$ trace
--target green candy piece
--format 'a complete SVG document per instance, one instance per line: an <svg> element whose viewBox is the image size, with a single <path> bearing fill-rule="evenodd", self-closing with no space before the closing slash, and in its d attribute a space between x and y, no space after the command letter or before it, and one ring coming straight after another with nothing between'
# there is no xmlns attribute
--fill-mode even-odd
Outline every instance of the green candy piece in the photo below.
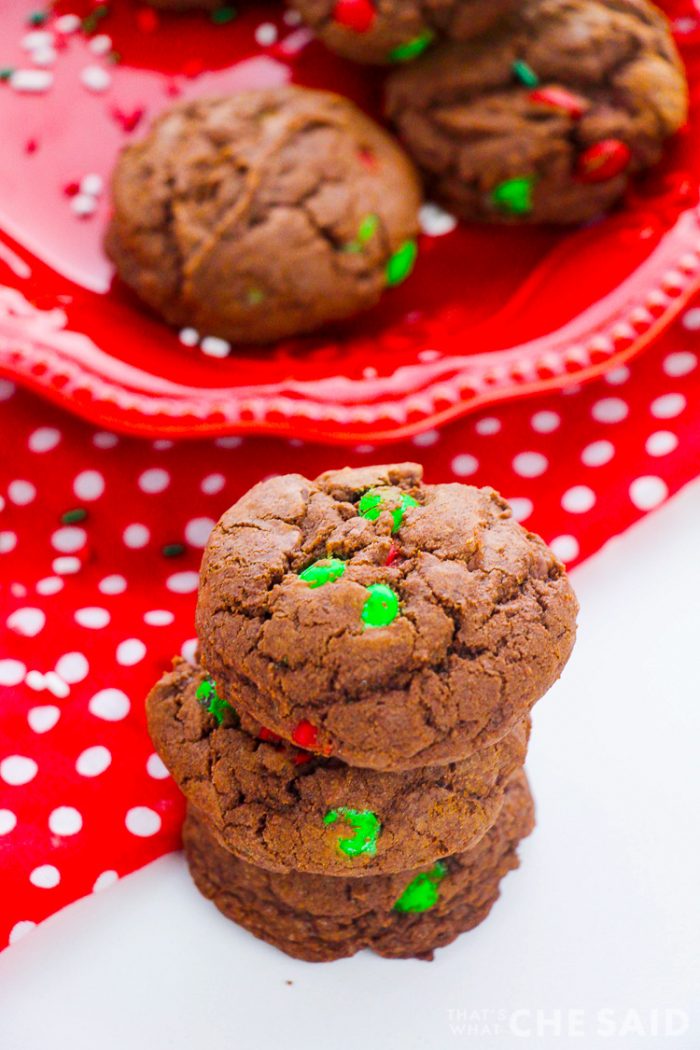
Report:
<svg viewBox="0 0 700 1050"><path fill-rule="evenodd" d="M418 252L416 240L407 240L401 246L389 259L386 268L386 281L389 286L395 286L403 282L412 272Z"/></svg>
<svg viewBox="0 0 700 1050"><path fill-rule="evenodd" d="M507 180L495 187L491 194L492 201L501 209L513 215L525 215L532 211L532 193L535 180L533 176L523 176Z"/></svg>
<svg viewBox="0 0 700 1050"><path fill-rule="evenodd" d="M399 598L391 588L383 584L372 584L366 588L368 595L362 611L362 619L367 627L375 628L390 625L399 613Z"/></svg>
<svg viewBox="0 0 700 1050"><path fill-rule="evenodd" d="M311 589L315 589L335 580L342 576L346 568L346 563L339 559L333 558L315 562L304 570L299 576L300 579L308 584Z"/></svg>
<svg viewBox="0 0 700 1050"><path fill-rule="evenodd" d="M339 849L349 857L353 857L365 854L372 856L376 854L378 836L381 830L381 823L375 814L370 811L359 811L344 807L328 810L323 819L325 825L333 824L339 820L344 820L350 827L354 833L351 838L339 838L337 844Z"/></svg>
<svg viewBox="0 0 700 1050"><path fill-rule="evenodd" d="M394 48L389 54L389 60L392 62L402 62L409 61L417 57L427 49L434 39L435 35L432 31L426 30L421 34L414 38Z"/></svg>
<svg viewBox="0 0 700 1050"><path fill-rule="evenodd" d="M202 703L206 708L207 712L213 716L219 726L223 723L225 713L229 709L235 716L236 713L233 707L219 696L213 679L207 678L202 681L198 687L195 694L196 699Z"/></svg>
<svg viewBox="0 0 700 1050"><path fill-rule="evenodd" d="M408 884L401 895L393 905L393 910L405 913L421 913L429 910L434 907L439 898L439 885L447 873L447 866L442 862L438 861L430 872L419 874Z"/></svg>
<svg viewBox="0 0 700 1050"><path fill-rule="evenodd" d="M370 490L361 497L358 507L359 515L370 521L376 521L384 508L383 505L385 498L383 494L374 490ZM417 501L407 493L401 493L399 505L391 509L394 522L392 534L398 530L403 520L406 511L409 507L418 506Z"/></svg>
<svg viewBox="0 0 700 1050"><path fill-rule="evenodd" d="M350 253L358 253L362 251L366 243L370 241L377 231L379 224L379 217L375 214L369 214L361 221L355 240L348 243L344 246L343 250Z"/></svg>
<svg viewBox="0 0 700 1050"><path fill-rule="evenodd" d="M515 75L520 81L524 85L528 87L535 87L539 85L540 81L537 75L525 61L519 59L512 62L512 68Z"/></svg>
<svg viewBox="0 0 700 1050"><path fill-rule="evenodd" d="M74 508L63 513L60 520L64 524L74 524L85 520L88 516L87 510L83 508Z"/></svg>

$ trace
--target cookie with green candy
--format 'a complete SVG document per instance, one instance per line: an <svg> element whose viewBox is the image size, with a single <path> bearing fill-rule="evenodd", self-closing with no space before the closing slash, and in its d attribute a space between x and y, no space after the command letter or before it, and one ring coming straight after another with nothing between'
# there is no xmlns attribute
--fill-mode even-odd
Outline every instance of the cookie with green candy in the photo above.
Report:
<svg viewBox="0 0 700 1050"><path fill-rule="evenodd" d="M580 223L601 215L623 197L631 177L659 162L665 143L686 121L688 97L685 75L665 17L646 0L521 0L515 11L478 40L442 43L412 64L391 74L386 87L386 110L407 149L424 173L429 194L462 218L502 222Z"/></svg>
<svg viewBox="0 0 700 1050"><path fill-rule="evenodd" d="M514 8L518 0L291 0L291 5L329 49L345 57L367 64L391 64L409 62L424 52L439 37L460 40L467 39L485 31L507 12Z"/></svg>
<svg viewBox="0 0 700 1050"><path fill-rule="evenodd" d="M431 959L434 951L484 920L498 897L501 879L518 865L517 846L534 826L533 803L524 774L518 774L509 784L498 819L471 850L446 857L438 863L387 875L370 875L360 879L295 872L276 873L252 866L224 848L206 820L190 806L183 836L185 853L193 879L200 890L223 914L291 956L311 961L325 961L345 957L367 948L386 957Z"/></svg>
<svg viewBox="0 0 700 1050"><path fill-rule="evenodd" d="M493 490L458 484L424 484L420 465L406 463L330 471L313 480L297 475L278 476L258 484L225 513L209 538L202 564L197 611L197 630L203 663L226 696L235 697L235 707L287 741L310 740L309 751L329 754L354 766L394 771L459 761L505 736L559 676L573 645L577 604L562 565L542 541L515 522L508 506ZM335 802L356 810L374 809L350 797Z"/></svg>
<svg viewBox="0 0 700 1050"><path fill-rule="evenodd" d="M189 802L199 810L222 844L243 859L275 872L295 870L354 878L436 863L449 852L460 852L475 844L500 813L508 783L524 762L529 734L529 722L522 722L500 742L448 767L427 767L394 774L345 766L334 757L321 754L322 741L315 738L310 724L299 735L305 745L291 744L250 718L213 720L204 704L211 702L210 678L201 670L179 659L151 692L147 701L148 726L156 750Z"/></svg>

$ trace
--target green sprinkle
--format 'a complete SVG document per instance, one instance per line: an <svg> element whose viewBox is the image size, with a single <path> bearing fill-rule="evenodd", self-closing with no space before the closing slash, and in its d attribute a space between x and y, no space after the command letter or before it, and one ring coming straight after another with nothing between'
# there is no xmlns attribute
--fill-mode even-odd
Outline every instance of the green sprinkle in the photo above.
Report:
<svg viewBox="0 0 700 1050"><path fill-rule="evenodd" d="M211 13L211 20L214 24L219 25L227 24L236 18L237 12L235 8L231 7L221 7Z"/></svg>
<svg viewBox="0 0 700 1050"><path fill-rule="evenodd" d="M119 52L112 50L107 57L109 62L113 64L119 64L123 58Z"/></svg>
<svg viewBox="0 0 700 1050"><path fill-rule="evenodd" d="M378 837L381 830L381 823L375 814L370 811L359 811L344 807L328 810L323 819L325 825L333 824L340 819L345 821L350 827L354 833L351 838L339 838L337 845L339 849L349 857L353 857L364 854L372 856L376 854Z"/></svg>
<svg viewBox="0 0 700 1050"><path fill-rule="evenodd" d="M167 544L162 547L162 554L168 558L177 557L185 553L186 547L180 543L173 543L171 544Z"/></svg>
<svg viewBox="0 0 700 1050"><path fill-rule="evenodd" d="M394 910L404 913L422 913L434 907L439 898L439 885L447 873L447 866L442 862L438 861L430 872L417 875L406 887L402 894L393 905Z"/></svg>
<svg viewBox="0 0 700 1050"><path fill-rule="evenodd" d="M77 523L85 520L88 516L87 510L83 508L74 508L63 513L60 519L63 524L68 525Z"/></svg>
<svg viewBox="0 0 700 1050"><path fill-rule="evenodd" d="M332 558L318 561L307 567L299 576L299 579L309 584L310 589L315 589L335 580L342 576L346 568L346 563L340 559Z"/></svg>
<svg viewBox="0 0 700 1050"><path fill-rule="evenodd" d="M45 24L48 18L47 12L41 11L37 11L30 14L27 19L28 24L32 26L41 26Z"/></svg>
<svg viewBox="0 0 700 1050"><path fill-rule="evenodd" d="M0 81L8 81L12 76L15 70L11 67L4 67L0 69Z"/></svg>
<svg viewBox="0 0 700 1050"><path fill-rule="evenodd" d="M512 68L515 75L523 85L530 87L536 87L540 82L539 77L525 61L519 59L512 62Z"/></svg>
<svg viewBox="0 0 700 1050"><path fill-rule="evenodd" d="M397 595L389 586L382 584L372 584L366 588L368 596L365 602L362 612L362 618L367 627L373 628L386 626L392 623L399 613L399 599Z"/></svg>
<svg viewBox="0 0 700 1050"><path fill-rule="evenodd" d="M431 30L426 30L425 32L403 44L396 46L389 54L389 60L393 62L402 62L409 61L417 57L424 52L433 41L435 35Z"/></svg>
<svg viewBox="0 0 700 1050"><path fill-rule="evenodd" d="M535 180L533 176L524 176L506 180L495 187L491 194L491 198L494 204L502 210L512 215L524 215L532 212L532 193Z"/></svg>
<svg viewBox="0 0 700 1050"><path fill-rule="evenodd" d="M377 230L379 225L379 217L375 214L369 214L364 217L359 226L356 239L344 245L343 250L352 253L358 253L362 251L366 243L373 237Z"/></svg>
<svg viewBox="0 0 700 1050"><path fill-rule="evenodd" d="M104 4L97 7L88 15L82 21L82 28L85 33L92 34L98 27L101 20L105 18L108 13L108 6Z"/></svg>
<svg viewBox="0 0 700 1050"><path fill-rule="evenodd" d="M206 678L201 682L196 691L195 695L196 699L206 707L207 712L213 716L219 727L223 722L226 711L231 711L237 720L237 714L234 708L226 701L219 696L214 681L210 678Z"/></svg>
<svg viewBox="0 0 700 1050"><path fill-rule="evenodd" d="M262 290L258 288L251 288L247 294L247 301L249 305L258 305L265 300L265 296Z"/></svg>
<svg viewBox="0 0 700 1050"><path fill-rule="evenodd" d="M406 511L409 507L418 506L417 501L407 493L400 493L398 504L391 508L387 505L386 509L383 504L391 502L392 490L385 494L376 490L370 490L363 495L358 505L358 514L367 520L374 521L378 519L383 509L391 510L394 522L392 533L398 530L403 520Z"/></svg>
<svg viewBox="0 0 700 1050"><path fill-rule="evenodd" d="M412 272L418 252L416 240L407 240L390 258L386 267L386 278L388 286L395 286L403 282Z"/></svg>

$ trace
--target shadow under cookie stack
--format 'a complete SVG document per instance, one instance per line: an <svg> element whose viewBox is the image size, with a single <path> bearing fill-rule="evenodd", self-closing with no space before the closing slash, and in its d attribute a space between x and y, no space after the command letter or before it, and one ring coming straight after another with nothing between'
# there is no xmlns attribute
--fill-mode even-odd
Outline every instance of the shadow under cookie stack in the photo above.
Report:
<svg viewBox="0 0 700 1050"><path fill-rule="evenodd" d="M516 847L534 826L533 805L523 768L530 729L529 711L560 674L573 646L577 603L562 566L542 541L515 522L506 503L494 491L462 485L425 485L415 463L328 472L314 481L292 474L260 483L224 514L211 536L203 561L197 615L200 666L177 660L148 697L149 728L158 752L188 800L184 848L194 881L225 915L292 956L313 961L332 960L368 947L383 956L431 958L433 951L483 920L498 896L501 877L517 865Z"/></svg>

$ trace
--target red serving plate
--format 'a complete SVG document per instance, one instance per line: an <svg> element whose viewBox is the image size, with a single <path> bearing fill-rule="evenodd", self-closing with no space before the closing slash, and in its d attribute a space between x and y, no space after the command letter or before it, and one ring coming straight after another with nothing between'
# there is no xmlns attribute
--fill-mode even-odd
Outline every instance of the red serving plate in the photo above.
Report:
<svg viewBox="0 0 700 1050"><path fill-rule="evenodd" d="M692 98L689 128L672 143L663 166L635 188L621 212L586 228L572 231L461 226L449 233L424 233L414 274L400 287L387 292L379 306L351 323L267 348L234 347L229 357L216 360L180 343L178 334L148 314L114 278L100 244L109 213L108 193L101 195L94 214L80 219L72 209L75 185L88 172L108 178L118 150L174 99L289 82L340 90L376 116L381 108L382 74L332 57L305 30L288 24L279 5L255 4L228 24L217 25L206 15L158 15L127 0L116 0L91 15L98 34L109 34L120 61L94 52L97 46L83 32L60 36L51 89L39 94L19 92L8 82L0 83L0 371L103 426L146 435L197 436L238 432L268 432L340 443L389 440L419 432L482 405L586 380L632 356L661 331L700 284L699 141L700 27L691 0L670 0L665 4L688 66ZM35 69L25 37L38 0L17 0L0 14L0 67ZM85 68L96 66L109 72L110 86L96 93L84 85ZM95 3L57 5L41 30L54 31L56 13L90 13Z"/></svg>

